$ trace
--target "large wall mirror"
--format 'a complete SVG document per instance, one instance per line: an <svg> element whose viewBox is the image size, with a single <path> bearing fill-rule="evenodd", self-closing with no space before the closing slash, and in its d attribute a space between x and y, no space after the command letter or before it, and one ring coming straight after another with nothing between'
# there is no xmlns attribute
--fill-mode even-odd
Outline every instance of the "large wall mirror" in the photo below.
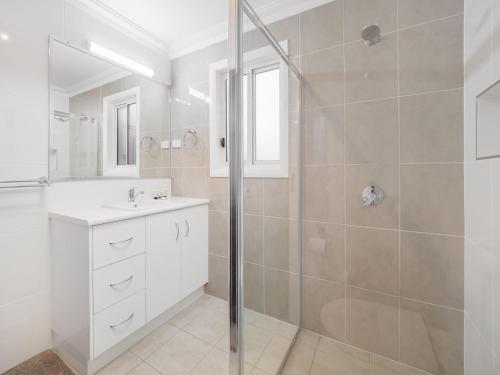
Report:
<svg viewBox="0 0 500 375"><path fill-rule="evenodd" d="M131 177L170 177L170 151L169 147L170 131L169 88L165 85L133 72L98 57L86 51L51 37L50 45L50 178L55 181L62 180L102 177L106 178Z"/></svg>

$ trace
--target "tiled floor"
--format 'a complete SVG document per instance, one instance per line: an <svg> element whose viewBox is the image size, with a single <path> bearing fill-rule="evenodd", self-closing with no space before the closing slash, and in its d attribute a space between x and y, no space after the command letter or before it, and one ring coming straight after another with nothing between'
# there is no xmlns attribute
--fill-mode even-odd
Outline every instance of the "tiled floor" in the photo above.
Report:
<svg viewBox="0 0 500 375"><path fill-rule="evenodd" d="M182 374L199 375L228 375L228 312L227 303L221 300L204 294L200 299L177 315L100 371L98 375L178 375ZM430 375L430 374L369 353L308 331L303 330L299 334L282 373L284 375ZM296 329L293 325L249 311L245 311L245 374L254 375L271 375L276 374L287 352Z"/></svg>
<svg viewBox="0 0 500 375"><path fill-rule="evenodd" d="M221 300L204 294L200 299L178 314L100 371L98 375L178 375L182 374L203 375L223 375L228 373L229 358L228 327L228 310L227 303ZM245 314L245 374L254 375L271 375L276 374L287 352L297 327L292 325L248 310Z"/></svg>
<svg viewBox="0 0 500 375"><path fill-rule="evenodd" d="M431 375L426 372L386 359L308 331L301 331L299 335L282 373L284 375Z"/></svg>

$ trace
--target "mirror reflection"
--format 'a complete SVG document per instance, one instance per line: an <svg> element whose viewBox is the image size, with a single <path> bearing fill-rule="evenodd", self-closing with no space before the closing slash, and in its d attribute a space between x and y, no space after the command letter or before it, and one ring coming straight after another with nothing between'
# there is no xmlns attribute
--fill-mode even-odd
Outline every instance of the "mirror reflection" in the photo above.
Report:
<svg viewBox="0 0 500 375"><path fill-rule="evenodd" d="M52 39L50 58L50 161L51 179L56 180L104 177L159 177L170 176L170 152L169 147L170 131L169 88L162 84L113 64L74 47Z"/></svg>

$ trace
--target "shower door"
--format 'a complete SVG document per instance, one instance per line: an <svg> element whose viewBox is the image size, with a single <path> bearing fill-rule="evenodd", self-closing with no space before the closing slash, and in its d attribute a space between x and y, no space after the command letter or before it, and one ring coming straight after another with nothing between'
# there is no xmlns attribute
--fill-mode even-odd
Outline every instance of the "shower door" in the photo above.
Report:
<svg viewBox="0 0 500 375"><path fill-rule="evenodd" d="M287 56L295 47L293 29L286 31L278 41L253 10L251 2L230 0L229 39L229 140L230 238L229 302L230 306L230 374L241 374L253 368L272 374L279 373L300 327L301 269L300 246L301 242L300 103L301 84L299 70Z"/></svg>

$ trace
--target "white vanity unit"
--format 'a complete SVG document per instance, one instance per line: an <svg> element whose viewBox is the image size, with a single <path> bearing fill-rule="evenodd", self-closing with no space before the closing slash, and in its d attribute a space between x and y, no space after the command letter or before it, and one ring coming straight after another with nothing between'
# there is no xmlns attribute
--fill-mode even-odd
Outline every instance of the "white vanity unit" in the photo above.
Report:
<svg viewBox="0 0 500 375"><path fill-rule="evenodd" d="M84 374L91 374L163 323L174 314L200 296L208 279L208 201L203 199L179 198L173 197L165 201L153 201L135 208L123 209L98 207L72 210L68 208L50 211L52 274L52 330L55 348L62 357Z"/></svg>

